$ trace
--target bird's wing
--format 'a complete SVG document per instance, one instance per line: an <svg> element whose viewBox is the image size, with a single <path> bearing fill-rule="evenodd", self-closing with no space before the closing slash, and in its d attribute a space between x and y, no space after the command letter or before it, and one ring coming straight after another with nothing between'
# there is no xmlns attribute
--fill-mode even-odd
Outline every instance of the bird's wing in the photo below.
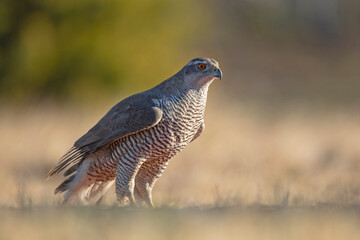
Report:
<svg viewBox="0 0 360 240"><path fill-rule="evenodd" d="M84 135L80 139L75 142L74 146L77 148L88 148L95 151L108 143L120 138L155 126L162 118L162 111L158 107L135 103L135 104L128 105L125 108L116 106L107 114L91 129Z"/></svg>
<svg viewBox="0 0 360 240"><path fill-rule="evenodd" d="M122 101L116 105L92 128L88 132L75 142L74 146L62 157L57 165L49 172L48 177L58 173L70 165L76 164L101 148L115 140L155 126L162 119L162 110L156 107L152 99L148 97L144 97L141 95L134 95ZM65 174L66 176L74 171L66 171Z"/></svg>

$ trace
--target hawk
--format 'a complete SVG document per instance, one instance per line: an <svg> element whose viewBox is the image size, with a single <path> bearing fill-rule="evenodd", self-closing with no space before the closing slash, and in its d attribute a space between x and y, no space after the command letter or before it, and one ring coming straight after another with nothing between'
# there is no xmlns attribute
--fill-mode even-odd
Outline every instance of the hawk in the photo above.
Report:
<svg viewBox="0 0 360 240"><path fill-rule="evenodd" d="M115 181L116 195L118 203L124 205L130 202L130 206L145 201L148 206L154 207L152 200L152 190L156 182L167 166L170 159L182 150L188 144L198 138L204 129L204 115L209 85L217 78L222 79L222 74L217 61L209 58L197 58L192 60L181 69L178 73L149 90L131 96L119 102L92 128L88 132L75 142L72 148L62 157L57 165L49 172L48 178L65 169L64 176L68 178L55 189L54 193L66 192L64 198L64 202L76 203L88 205L97 203Z"/></svg>

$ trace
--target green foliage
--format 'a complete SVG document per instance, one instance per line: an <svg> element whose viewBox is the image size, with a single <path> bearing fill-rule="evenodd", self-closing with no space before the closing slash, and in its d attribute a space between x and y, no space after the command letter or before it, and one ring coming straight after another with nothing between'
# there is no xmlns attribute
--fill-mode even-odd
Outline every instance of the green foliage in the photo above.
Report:
<svg viewBox="0 0 360 240"><path fill-rule="evenodd" d="M59 99L70 99L94 97L117 92L123 90L132 90L152 86L175 72L188 58L183 50L187 48L190 42L196 40L193 34L203 26L206 20L197 21L196 16L199 6L190 0L180 1L152 0L123 1L119 0L100 1L96 0L2 0L0 4L0 98L21 101L51 97Z"/></svg>

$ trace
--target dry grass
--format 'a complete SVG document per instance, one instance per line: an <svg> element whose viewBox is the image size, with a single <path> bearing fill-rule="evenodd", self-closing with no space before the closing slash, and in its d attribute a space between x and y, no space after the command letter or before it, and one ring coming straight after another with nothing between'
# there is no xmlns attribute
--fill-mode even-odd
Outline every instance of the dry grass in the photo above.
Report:
<svg viewBox="0 0 360 240"><path fill-rule="evenodd" d="M360 220L359 215L359 209L341 209L323 209L319 210L313 209L263 209L259 208L245 209L232 208L206 210L192 209L179 210L166 208L154 210L138 209L100 208L51 208L47 209L35 209L23 211L11 210L0 210L0 214L8 216L0 222L0 239L85 239L89 240L96 239L182 239L237 239L292 240L314 239L321 240L346 239L353 240L357 239L360 233L359 226Z"/></svg>
<svg viewBox="0 0 360 240"><path fill-rule="evenodd" d="M85 109L56 106L34 106L24 109L1 107L0 126L0 150L2 154L0 173L0 239L19 239L25 236L29 239L48 239L49 234L54 239L80 238L83 232L87 232L88 239L99 238L101 233L95 229L98 225L106 230L105 239L111 239L124 233L129 229L135 230L138 222L144 227L141 232L133 231L129 239L136 239L143 235L155 239L182 239L188 235L193 239L203 238L212 239L223 237L241 236L245 239L303 239L305 232L311 232L314 239L348 239L359 234L358 225L358 206L360 202L360 114L350 110L328 111L291 108L273 113L244 105L225 105L214 98L209 104L206 116L207 127L202 137L172 160L167 170L154 189L154 202L162 208L154 211L144 210L114 209L114 189L107 194L102 208L58 208L61 197L52 195L53 189L60 181L60 177L45 181L46 174L64 152L105 113L104 109ZM11 228L15 223L24 231L18 232ZM337 206L338 210L320 206Z"/></svg>

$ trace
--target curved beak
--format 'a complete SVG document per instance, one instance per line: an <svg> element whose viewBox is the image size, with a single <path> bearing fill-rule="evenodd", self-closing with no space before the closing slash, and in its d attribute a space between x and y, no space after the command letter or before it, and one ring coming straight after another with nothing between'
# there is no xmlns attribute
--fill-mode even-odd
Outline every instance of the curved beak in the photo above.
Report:
<svg viewBox="0 0 360 240"><path fill-rule="evenodd" d="M213 72L213 76L216 77L218 77L221 81L222 77L222 71L218 68Z"/></svg>

